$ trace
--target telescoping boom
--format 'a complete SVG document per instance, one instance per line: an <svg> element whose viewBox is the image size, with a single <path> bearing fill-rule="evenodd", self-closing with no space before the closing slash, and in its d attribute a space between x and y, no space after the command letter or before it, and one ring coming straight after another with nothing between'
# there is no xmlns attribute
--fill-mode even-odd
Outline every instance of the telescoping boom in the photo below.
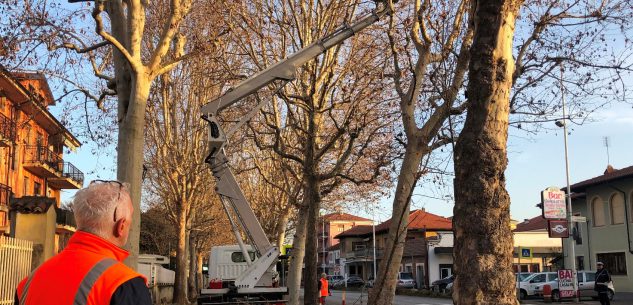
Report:
<svg viewBox="0 0 633 305"><path fill-rule="evenodd" d="M209 123L209 146L210 152L205 160L210 166L217 181L216 190L220 198L244 258L248 264L248 268L234 281L238 292L250 293L264 292L277 293L286 291L285 287L270 288L271 279L266 276L279 257L280 253L278 248L270 242L245 197L227 163L228 161L223 148L229 136L236 131L258 112L266 102L262 101L256 105L237 123L226 134L219 123L218 113L275 81L282 81L284 84L294 79L297 69L331 48L340 44L360 31L373 24L391 12L388 5L382 2L377 2L377 8L351 25L345 25L325 37L302 49L288 57L245 80L220 97L202 106L202 118ZM249 244L256 252L256 257L252 262L248 251L248 247L242 239L238 226L242 228Z"/></svg>

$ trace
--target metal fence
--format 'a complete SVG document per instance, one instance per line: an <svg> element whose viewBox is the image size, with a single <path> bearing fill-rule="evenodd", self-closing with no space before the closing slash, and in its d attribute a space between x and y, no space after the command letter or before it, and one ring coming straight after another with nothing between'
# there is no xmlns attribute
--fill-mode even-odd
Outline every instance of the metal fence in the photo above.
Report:
<svg viewBox="0 0 633 305"><path fill-rule="evenodd" d="M3 236L0 236L0 305L14 305L15 290L19 282L31 272L31 264L33 245L32 241L21 240Z"/></svg>

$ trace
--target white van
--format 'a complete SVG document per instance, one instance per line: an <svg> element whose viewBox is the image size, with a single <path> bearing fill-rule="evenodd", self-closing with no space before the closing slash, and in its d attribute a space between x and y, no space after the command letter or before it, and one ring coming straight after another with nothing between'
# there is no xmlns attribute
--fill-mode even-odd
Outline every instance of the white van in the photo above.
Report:
<svg viewBox="0 0 633 305"><path fill-rule="evenodd" d="M522 281L517 283L517 288L519 291L519 296L521 300L525 299L529 296L535 295L535 288L540 285L544 283L552 281L557 280L558 276L558 272L541 272L539 273L535 273L526 278Z"/></svg>
<svg viewBox="0 0 633 305"><path fill-rule="evenodd" d="M594 290L595 282L595 271L587 270L589 271L577 271L577 277L578 285L579 297L591 297L598 298L598 293ZM535 295L539 296L543 296L543 285L549 284L552 290L552 301L560 301L560 295L558 282L558 278L555 280L540 284L534 289ZM610 282L608 285L608 296L611 301L614 297L615 291L613 286Z"/></svg>

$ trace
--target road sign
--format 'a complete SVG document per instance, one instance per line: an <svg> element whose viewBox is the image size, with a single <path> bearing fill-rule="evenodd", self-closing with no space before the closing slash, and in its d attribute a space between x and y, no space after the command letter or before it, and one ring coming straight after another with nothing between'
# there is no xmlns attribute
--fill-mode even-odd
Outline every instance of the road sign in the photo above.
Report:
<svg viewBox="0 0 633 305"><path fill-rule="evenodd" d="M567 221L568 220L548 220L548 234L550 238L568 238L569 236L569 225Z"/></svg>
<svg viewBox="0 0 633 305"><path fill-rule="evenodd" d="M532 248L520 248L520 258L531 258L533 257Z"/></svg>
<svg viewBox="0 0 633 305"><path fill-rule="evenodd" d="M566 218L566 200L565 193L555 188L548 188L540 193L541 195L543 207L543 217L546 219L562 219Z"/></svg>
<svg viewBox="0 0 633 305"><path fill-rule="evenodd" d="M572 222L585 222L587 221L586 217L582 216L572 216L571 219Z"/></svg>
<svg viewBox="0 0 633 305"><path fill-rule="evenodd" d="M560 298L567 298L575 296L574 285L574 277L572 269L562 269L558 271L558 282L560 294Z"/></svg>

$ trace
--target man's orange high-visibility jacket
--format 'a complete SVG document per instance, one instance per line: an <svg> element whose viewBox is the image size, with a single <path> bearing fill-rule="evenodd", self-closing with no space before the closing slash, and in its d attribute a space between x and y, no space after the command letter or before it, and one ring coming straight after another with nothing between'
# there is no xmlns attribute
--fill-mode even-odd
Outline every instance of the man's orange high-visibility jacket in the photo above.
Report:
<svg viewBox="0 0 633 305"><path fill-rule="evenodd" d="M129 280L140 277L147 282L146 278L123 264L122 261L128 256L128 252L105 240L95 235L77 230L70 239L67 247L60 253L44 263L34 271L31 275L20 282L17 289L17 295L20 305L105 305L110 304L110 300L113 294L119 286Z"/></svg>

